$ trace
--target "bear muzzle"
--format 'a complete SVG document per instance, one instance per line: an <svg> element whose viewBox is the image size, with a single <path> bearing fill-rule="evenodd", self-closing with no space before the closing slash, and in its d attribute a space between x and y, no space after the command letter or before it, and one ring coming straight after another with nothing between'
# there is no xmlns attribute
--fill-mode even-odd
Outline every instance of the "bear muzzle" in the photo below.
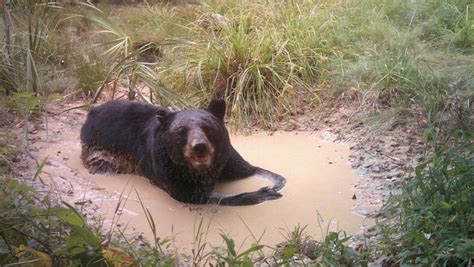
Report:
<svg viewBox="0 0 474 267"><path fill-rule="evenodd" d="M188 138L184 153L186 160L193 169L200 171L204 171L211 167L213 162L214 152L214 148L203 131L199 129L195 129L188 133Z"/></svg>

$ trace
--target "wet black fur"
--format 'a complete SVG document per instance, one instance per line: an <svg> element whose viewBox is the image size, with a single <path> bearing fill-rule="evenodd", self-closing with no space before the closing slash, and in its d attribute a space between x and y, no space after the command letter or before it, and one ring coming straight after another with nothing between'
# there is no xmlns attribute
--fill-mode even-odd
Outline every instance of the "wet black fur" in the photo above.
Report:
<svg viewBox="0 0 474 267"><path fill-rule="evenodd" d="M96 147L115 153L126 153L135 159L145 175L155 184L167 192L176 200L188 203L217 203L225 205L243 205L256 204L267 200L280 198L278 191L284 186L285 178L254 166L245 161L231 145L224 121L225 109L225 102L221 100L213 100L206 109L188 110L175 113L161 107L143 103L121 100L115 100L99 106L91 110L81 131L81 142L88 147ZM186 142L186 132L191 127L201 127L215 149L214 166L204 173L200 173L188 167L183 155L183 149ZM211 194L215 184L220 182L244 178L262 171L279 180L280 184L271 189L266 187L254 192L243 193L235 196L215 196Z"/></svg>

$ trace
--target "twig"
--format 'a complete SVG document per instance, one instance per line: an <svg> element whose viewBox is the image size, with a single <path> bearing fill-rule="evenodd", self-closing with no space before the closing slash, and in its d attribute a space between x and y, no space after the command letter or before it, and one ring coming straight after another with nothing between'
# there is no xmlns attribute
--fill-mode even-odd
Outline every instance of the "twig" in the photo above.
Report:
<svg viewBox="0 0 474 267"><path fill-rule="evenodd" d="M26 154L32 158L35 162L37 167L39 167L40 163L39 162L35 157L29 150L30 149L26 148L25 151Z"/></svg>
<svg viewBox="0 0 474 267"><path fill-rule="evenodd" d="M400 161L402 160L399 158L388 155L384 155L393 160Z"/></svg>
<svg viewBox="0 0 474 267"><path fill-rule="evenodd" d="M20 266L25 266L23 265L28 264L28 266L32 263L36 263L40 261L40 259L32 259L34 260L20 261L22 262L12 263L4 265L5 267ZM40 265L42 265L41 263Z"/></svg>
<svg viewBox="0 0 474 267"><path fill-rule="evenodd" d="M45 135L45 140L47 144L49 141L49 135L48 137L49 130L48 115L48 111L45 109L44 108L45 112L45 126L46 130Z"/></svg>
<svg viewBox="0 0 474 267"><path fill-rule="evenodd" d="M58 114L61 114L75 109L86 108L90 108L88 107L92 106L92 104L86 104L78 106L77 106L66 109L59 112Z"/></svg>

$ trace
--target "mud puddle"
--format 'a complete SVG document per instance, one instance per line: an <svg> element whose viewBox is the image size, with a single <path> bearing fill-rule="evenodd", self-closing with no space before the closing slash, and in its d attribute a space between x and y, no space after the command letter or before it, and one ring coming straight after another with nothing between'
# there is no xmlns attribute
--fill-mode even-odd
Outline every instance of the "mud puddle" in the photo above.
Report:
<svg viewBox="0 0 474 267"><path fill-rule="evenodd" d="M314 134L303 132L279 132L272 135L261 133L248 136L231 136L232 143L242 156L252 164L280 174L287 178L287 184L283 190L283 198L253 206L233 207L226 207L210 205L189 205L177 202L157 187L150 184L146 178L133 175L90 175L82 165L79 157L80 153L79 130L75 125L58 132L56 141L45 143L38 148L42 157L48 156L48 163L44 170L49 175L51 184L63 193L65 200L76 204L93 203L105 216L104 227L106 231L112 226L137 233L142 233L152 241L153 235L143 208L145 207L153 217L158 235L162 240L166 237L173 237L178 248L183 249L191 249L193 240L197 235L197 227L202 220L202 231L206 232L205 239L213 245L222 245L221 232L230 235L236 242L236 246L242 245L246 246L261 238L260 244L274 245L284 240L284 235L298 225L308 225L306 233L318 239L328 230L345 230L348 234L358 233L364 224L370 224L369 220L353 213L353 185L358 179L348 160L349 148L343 145L330 143L317 138ZM216 189L221 192L236 193L257 189L269 183L260 177L251 177L244 180L223 184ZM325 220L319 227L318 216Z"/></svg>

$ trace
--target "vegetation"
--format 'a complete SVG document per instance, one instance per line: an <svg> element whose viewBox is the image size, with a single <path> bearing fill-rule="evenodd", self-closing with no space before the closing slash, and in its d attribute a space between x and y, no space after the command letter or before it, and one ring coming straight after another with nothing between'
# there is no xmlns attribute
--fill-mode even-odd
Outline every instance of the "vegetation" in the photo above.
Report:
<svg viewBox="0 0 474 267"><path fill-rule="evenodd" d="M404 184L402 193L398 196L393 197L383 210L385 219L379 226L383 235L379 244L384 252L394 256L396 261L401 264L419 264L423 265L432 264L443 266L466 265L468 261L474 254L474 215L473 211L474 197L474 182L472 178L474 173L473 147L461 139L461 133L456 132L453 143L448 146L444 144L437 146L435 152L428 161L416 167L414 176Z"/></svg>
<svg viewBox="0 0 474 267"><path fill-rule="evenodd" d="M206 255L200 241L193 256L183 256L167 250L168 240L150 243L140 240L129 240L117 233L120 238L104 237L100 228L87 225L83 217L73 209L51 200L52 196L40 194L30 187L15 181L11 166L15 154L24 148L28 153L28 121L38 114L48 115L48 103L55 99L79 95L88 103L115 97L137 98L178 109L201 105L214 97L225 98L230 104L231 125L244 129L254 126L272 128L291 117L310 113L319 107L343 100L361 110L362 121L373 121L380 131L414 118L424 130L429 160L416 167L412 176L403 183L401 194L392 198L383 209L383 216L378 225L380 239L361 253L347 247L348 237L343 233L326 233L324 241L317 242L306 236L302 226L289 231L284 247L273 251L276 263L295 264L293 255L304 255L321 264L365 264L378 255L389 254L396 264L466 265L474 253L472 129L472 101L474 97L474 3L470 0L452 0L286 1L210 0L192 4L185 1L98 1L97 6L79 1L11 0L2 2L0 85L0 105L6 113L21 117L24 122L23 146L12 147L7 122L1 122L0 145L0 196L0 265L24 261L45 266L66 264L99 265L115 264L134 265L164 265L188 260L195 264L211 263L217 265L252 265L262 253L263 245L257 243L239 253L231 237L223 236L226 248L214 248ZM154 227L153 218L149 217L150 227Z"/></svg>
<svg viewBox="0 0 474 267"><path fill-rule="evenodd" d="M395 109L391 116L396 116L414 105L421 107L432 121L453 95L470 100L473 89L473 21L471 1L390 1L386 0L356 1L302 1L286 3L258 1L209 1L198 4L162 4L130 6L118 8L101 3L100 7L106 12L88 4L62 5L47 1L23 2L16 0L11 2L4 29L10 37L3 50L2 94L10 95L20 91L32 91L38 94L47 94L53 91L81 90L87 95L100 94L104 88L126 88L132 97L149 87L156 98L147 100L181 108L200 104L216 97L226 98L231 105L232 121L235 126L259 125L266 127L315 107L323 101L328 103L334 95L345 91L370 112ZM69 88L57 88L59 84L69 84Z"/></svg>
<svg viewBox="0 0 474 267"><path fill-rule="evenodd" d="M63 263L62 258L69 257L71 263L76 262L86 264L100 259L100 240L85 224L83 217L73 210L68 208L59 208L53 207L48 195L40 197L34 189L13 179L0 182L0 188L3 198L0 204L1 209L0 216L0 235L2 240L0 254L0 265L16 262L26 262L43 266L51 266L53 261L57 264Z"/></svg>

